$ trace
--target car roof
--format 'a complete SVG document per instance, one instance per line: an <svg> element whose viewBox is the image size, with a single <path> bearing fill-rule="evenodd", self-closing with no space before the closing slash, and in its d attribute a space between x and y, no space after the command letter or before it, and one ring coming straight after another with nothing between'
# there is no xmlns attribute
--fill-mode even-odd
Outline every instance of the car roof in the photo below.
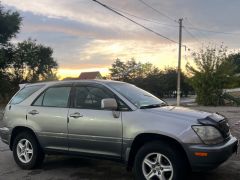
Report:
<svg viewBox="0 0 240 180"><path fill-rule="evenodd" d="M18 86L22 87L36 85L46 85L50 86L51 85L64 84L75 83L79 82L92 83L104 84L115 83L126 83L121 81L107 80L102 80L98 79L90 80L82 80L76 79L78 80L70 80L54 81L41 82L33 83L21 84Z"/></svg>

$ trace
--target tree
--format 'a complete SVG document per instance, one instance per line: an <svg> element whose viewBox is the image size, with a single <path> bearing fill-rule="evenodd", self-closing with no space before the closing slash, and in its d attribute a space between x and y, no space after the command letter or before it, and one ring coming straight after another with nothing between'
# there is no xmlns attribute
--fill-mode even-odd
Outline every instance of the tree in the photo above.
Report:
<svg viewBox="0 0 240 180"><path fill-rule="evenodd" d="M0 43L1 45L5 45L11 38L15 37L18 32L19 32L20 28L20 26L22 19L19 14L18 12L6 11L0 3L0 25L1 23L0 30Z"/></svg>
<svg viewBox="0 0 240 180"><path fill-rule="evenodd" d="M187 68L188 72L192 75L191 81L190 81L197 95L197 99L198 104L205 105L219 105L223 104L222 93L224 88L228 86L232 79L234 72L234 68L231 62L227 58L227 48L222 45L217 48L207 47L206 49L202 49L199 53L194 53L193 56L194 61L194 65L187 64L186 68Z"/></svg>
<svg viewBox="0 0 240 180"><path fill-rule="evenodd" d="M176 68L172 68L170 67L165 69L163 73L162 80L163 78L162 83L164 88L163 90L165 95L167 95L169 97L174 96L174 97L176 96L177 86L177 78L178 72ZM188 78L182 71L181 74L181 96L188 96L189 92L194 90L191 87L188 82Z"/></svg>
<svg viewBox="0 0 240 180"><path fill-rule="evenodd" d="M125 62L121 61L120 59L116 59L112 66L109 70L110 70L110 74L113 79L115 79L123 81L130 81L133 79L139 78L139 77L143 78L146 77L153 72L159 71L157 70L159 69L155 67L150 63L146 63L136 62L134 58L132 58L132 59Z"/></svg>
<svg viewBox="0 0 240 180"><path fill-rule="evenodd" d="M124 62L123 63L120 59L116 59L114 63L112 64L112 68L108 69L110 70L110 73L111 77L117 80L121 80L125 79L125 75L126 77L125 73L127 69L127 68Z"/></svg>
<svg viewBox="0 0 240 180"><path fill-rule="evenodd" d="M235 53L228 55L227 59L233 64L234 68L234 72L235 74L239 74L240 72L240 53Z"/></svg>
<svg viewBox="0 0 240 180"><path fill-rule="evenodd" d="M20 29L20 26L22 19L19 14L18 12L6 11L0 3L0 71L2 71L7 67L8 67L11 62L12 52L12 44L10 43L9 42L10 39L16 36Z"/></svg>
<svg viewBox="0 0 240 180"><path fill-rule="evenodd" d="M18 43L16 47L15 48L13 59L12 67L10 71L13 72L12 75L12 82L13 80L15 86L21 83L28 82L32 82L43 81L48 79L52 79L56 78L56 76L57 62L52 58L53 51L51 48L40 44L37 44L35 40L28 39L28 40Z"/></svg>
<svg viewBox="0 0 240 180"><path fill-rule="evenodd" d="M18 85L21 83L43 81L49 80L53 80L57 79L56 72L58 66L56 61L53 58L53 52L52 48L45 46L41 44L37 44L36 40L29 39L25 41L15 44L10 43L11 38L15 37L19 31L22 20L18 12L7 11L0 5L0 62L0 84L1 82L0 91L0 97L7 98L5 97L10 96L18 90Z"/></svg>
<svg viewBox="0 0 240 180"><path fill-rule="evenodd" d="M150 63L145 63L137 62L132 58L131 60L124 62L123 62L119 59L118 59L113 63L111 68L110 69L112 79L119 80L131 83L148 91L159 97L163 97L165 96L169 97L174 95L174 91L176 91L177 87L176 88L177 82L177 70L172 68L167 68L163 71L156 67ZM184 74L182 72L182 79L181 86L183 91L182 91L184 95L188 95L188 92L193 90L192 89L191 87L188 83L188 77Z"/></svg>
<svg viewBox="0 0 240 180"><path fill-rule="evenodd" d="M13 45L9 42L11 38L15 37L18 32L19 32L22 19L19 14L20 13L13 11L15 12L5 10L1 4L0 5L0 84L1 82L0 91L0 95L5 99L7 95L12 90L10 80L10 73L6 71L11 65L12 64L13 56Z"/></svg>
<svg viewBox="0 0 240 180"><path fill-rule="evenodd" d="M230 61L233 64L234 68L234 74L232 83L229 83L228 88L239 88L240 86L240 53L238 52L239 53L235 53L229 54L227 58L229 62Z"/></svg>

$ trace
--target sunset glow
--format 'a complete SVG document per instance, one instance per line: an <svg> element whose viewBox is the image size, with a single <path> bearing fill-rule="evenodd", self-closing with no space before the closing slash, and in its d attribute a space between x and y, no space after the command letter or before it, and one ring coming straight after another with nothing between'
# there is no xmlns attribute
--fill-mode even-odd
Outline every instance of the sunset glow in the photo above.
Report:
<svg viewBox="0 0 240 180"><path fill-rule="evenodd" d="M67 77L77 77L82 71L99 71L104 75L109 73L108 69L117 57L124 62L133 58L137 61L144 62L149 62L160 68L171 67L177 67L178 57L178 44L167 40L148 31L100 6L92 1L84 0L69 1L65 0L58 1L50 0L33 1L25 0L1 0L2 4L11 10L18 10L23 18L21 30L18 36L11 41L16 42L22 41L30 37L38 42L51 47L54 52L54 59L59 63L58 75L61 79ZM209 6L207 1L194 1L184 0L180 2L175 0L171 1L165 1L149 0L149 4L166 13L176 20L184 16L183 24L186 28L194 26L204 29L213 31L224 31L232 33L239 33L239 28L234 21L239 16L238 12L239 3L235 1L228 7L231 12L221 16L227 5L222 1ZM127 15L137 22L177 42L178 40L178 23L167 18L153 11L136 0L116 1L102 0L100 1L114 8L126 11L134 16ZM202 32L192 29L188 29L190 33L183 29L183 42L191 51L186 51L182 47L182 68L184 71L186 62L192 63L191 54L196 51L205 46L210 42L218 45L224 42L231 50L239 49L239 45L240 37L229 34Z"/></svg>
<svg viewBox="0 0 240 180"><path fill-rule="evenodd" d="M71 77L75 78L79 77L79 76L81 72L85 72L100 71L102 76L106 76L109 73L108 68L97 68L81 69L61 69L61 67L58 71L58 76L60 80L61 80L67 77Z"/></svg>

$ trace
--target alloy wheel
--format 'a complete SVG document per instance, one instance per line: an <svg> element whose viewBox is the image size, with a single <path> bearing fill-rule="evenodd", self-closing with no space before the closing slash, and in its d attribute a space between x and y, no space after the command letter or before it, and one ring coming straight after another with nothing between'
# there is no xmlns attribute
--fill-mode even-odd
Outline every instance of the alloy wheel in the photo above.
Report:
<svg viewBox="0 0 240 180"><path fill-rule="evenodd" d="M17 155L19 160L23 163L25 163L25 164L30 162L33 156L33 149L32 145L29 140L25 139L22 139L18 142L17 147Z"/></svg>
<svg viewBox="0 0 240 180"><path fill-rule="evenodd" d="M173 174L173 167L171 162L167 157L160 153L149 153L144 159L142 165L142 170L144 175L147 180L152 180L156 179L163 180L172 180Z"/></svg>

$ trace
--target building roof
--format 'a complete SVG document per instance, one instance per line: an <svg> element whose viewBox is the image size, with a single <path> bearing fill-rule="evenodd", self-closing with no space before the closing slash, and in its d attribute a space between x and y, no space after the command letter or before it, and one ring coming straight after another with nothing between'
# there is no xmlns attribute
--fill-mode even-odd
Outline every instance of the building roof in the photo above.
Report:
<svg viewBox="0 0 240 180"><path fill-rule="evenodd" d="M101 79L102 76L101 75L99 71L96 71L92 72L82 72L79 77L79 79Z"/></svg>

